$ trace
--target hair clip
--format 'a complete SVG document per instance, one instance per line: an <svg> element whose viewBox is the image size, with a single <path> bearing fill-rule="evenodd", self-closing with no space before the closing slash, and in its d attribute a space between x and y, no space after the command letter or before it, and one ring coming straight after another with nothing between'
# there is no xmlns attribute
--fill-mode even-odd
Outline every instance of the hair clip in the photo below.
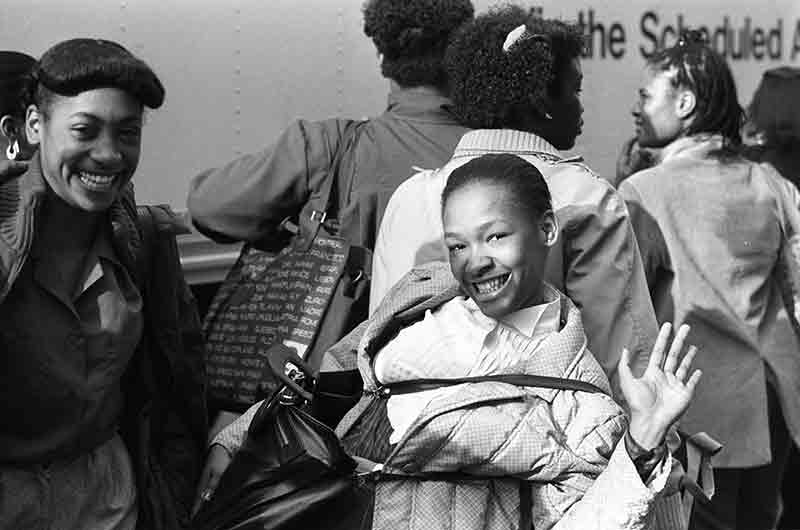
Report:
<svg viewBox="0 0 800 530"><path fill-rule="evenodd" d="M523 37L527 30L525 23L512 30L508 33L504 42L502 48L504 52L508 53L511 47L519 41Z"/></svg>
<svg viewBox="0 0 800 530"><path fill-rule="evenodd" d="M508 33L504 42L502 48L505 53L509 53L512 47L518 43L528 40L537 40L542 42L549 46L551 41L550 36L543 34L532 34L527 32L527 28L525 24L522 24L512 30Z"/></svg>

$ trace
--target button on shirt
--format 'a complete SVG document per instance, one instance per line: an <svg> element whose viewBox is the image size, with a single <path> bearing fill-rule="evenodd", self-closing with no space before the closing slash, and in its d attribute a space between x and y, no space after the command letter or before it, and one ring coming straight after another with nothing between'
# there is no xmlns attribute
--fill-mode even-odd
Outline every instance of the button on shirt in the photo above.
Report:
<svg viewBox="0 0 800 530"><path fill-rule="evenodd" d="M0 462L19 464L41 463L86 452L114 436L123 402L120 381L140 339L143 325L141 296L133 281L116 257L111 244L110 227L104 224L85 259L77 292L70 293L70 287L60 280L65 274L60 259L35 240L30 256L0 309L3 325L0 331L0 416L4 418L0 434Z"/></svg>

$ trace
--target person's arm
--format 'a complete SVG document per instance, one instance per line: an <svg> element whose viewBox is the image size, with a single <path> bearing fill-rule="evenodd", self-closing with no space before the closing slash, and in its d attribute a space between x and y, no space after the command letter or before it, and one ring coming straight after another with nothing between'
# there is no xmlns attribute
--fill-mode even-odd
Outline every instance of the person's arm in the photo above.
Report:
<svg viewBox="0 0 800 530"><path fill-rule="evenodd" d="M192 510L192 514L196 514L201 505L211 499L222 475L227 468L236 452L240 449L246 439L247 433L253 418L263 403L262 400L253 405L244 413L220 431L211 441L203 470L197 485L195 499Z"/></svg>
<svg viewBox="0 0 800 530"><path fill-rule="evenodd" d="M567 206L574 209L568 225L561 230L566 237L564 253L565 293L579 306L590 349L603 367L611 382L615 397L620 397L616 371L622 350L627 347L633 355L635 373L641 373L646 365L648 356L657 334L658 328L636 240L625 205L620 196L607 183L603 183L600 196L590 203Z"/></svg>
<svg viewBox="0 0 800 530"><path fill-rule="evenodd" d="M329 173L347 121L334 119L318 122L300 120L291 124L281 135L275 143L258 153L242 156L219 168L208 170L192 178L187 203L192 222L199 231L220 242L277 240L274 248L280 248L286 239L279 232L279 226L285 218L296 216L304 205L310 194Z"/></svg>
<svg viewBox="0 0 800 530"><path fill-rule="evenodd" d="M665 241L657 222L647 208L641 195L635 186L626 181L619 186L619 193L625 202L636 239L640 253L645 275L651 293L657 281L658 273L665 261L666 249Z"/></svg>
<svg viewBox="0 0 800 530"><path fill-rule="evenodd" d="M585 493L564 514L552 530L636 530L646 528L652 518L654 503L665 486L670 473L671 461L664 447L666 435L688 407L701 375L699 370L690 371L697 350L693 345L682 355L689 327L685 325L679 328L670 346L671 325L665 324L660 331L643 375L637 379L631 371L630 355L626 349L619 363L620 386L630 410L630 422L625 440L618 443L604 469ZM605 425L599 425L587 440L575 451L591 460L596 457L593 447L605 447L596 440L604 438Z"/></svg>
<svg viewBox="0 0 800 530"><path fill-rule="evenodd" d="M796 335L800 338L800 269L798 265L800 261L800 192L794 184L778 175L770 166L765 174L769 184L778 196L780 221L782 229L782 241L777 263L774 270L788 317Z"/></svg>

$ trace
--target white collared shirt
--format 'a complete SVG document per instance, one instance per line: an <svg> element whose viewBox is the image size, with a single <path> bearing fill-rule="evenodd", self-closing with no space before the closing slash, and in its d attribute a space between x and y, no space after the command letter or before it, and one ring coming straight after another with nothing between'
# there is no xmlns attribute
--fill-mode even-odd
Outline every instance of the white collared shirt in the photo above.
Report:
<svg viewBox="0 0 800 530"><path fill-rule="evenodd" d="M471 298L457 297L434 310L426 312L424 319L400 331L397 336L379 351L374 360L375 375L381 385L421 378L450 378L515 373L534 353L544 338L559 330L561 304L559 292L545 284L544 303L519 310L498 321L483 314ZM389 443L397 443L432 399L452 391L454 386L394 396L388 398L387 414L394 431Z"/></svg>

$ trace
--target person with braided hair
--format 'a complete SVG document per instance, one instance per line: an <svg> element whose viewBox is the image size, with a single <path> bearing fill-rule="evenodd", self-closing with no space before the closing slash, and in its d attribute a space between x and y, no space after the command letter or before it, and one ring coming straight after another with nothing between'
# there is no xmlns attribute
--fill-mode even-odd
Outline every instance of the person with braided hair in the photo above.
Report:
<svg viewBox="0 0 800 530"><path fill-rule="evenodd" d="M781 227L789 225L780 202L798 203L798 191L768 164L755 163L741 156L741 127L744 116L729 65L696 32L688 32L672 47L660 51L648 60L638 100L632 108L639 146L662 149L658 165L636 173L619 185L619 192L626 200L644 263L645 272L658 321L691 325L690 339L703 352L697 360L709 382L696 396L681 424L687 432L705 431L725 445L714 460L716 493L710 505L695 503L691 529L773 530L780 516L780 484L792 439L800 442L800 360L795 349L775 347L776 320L782 306L781 289L776 273L785 241Z"/></svg>

